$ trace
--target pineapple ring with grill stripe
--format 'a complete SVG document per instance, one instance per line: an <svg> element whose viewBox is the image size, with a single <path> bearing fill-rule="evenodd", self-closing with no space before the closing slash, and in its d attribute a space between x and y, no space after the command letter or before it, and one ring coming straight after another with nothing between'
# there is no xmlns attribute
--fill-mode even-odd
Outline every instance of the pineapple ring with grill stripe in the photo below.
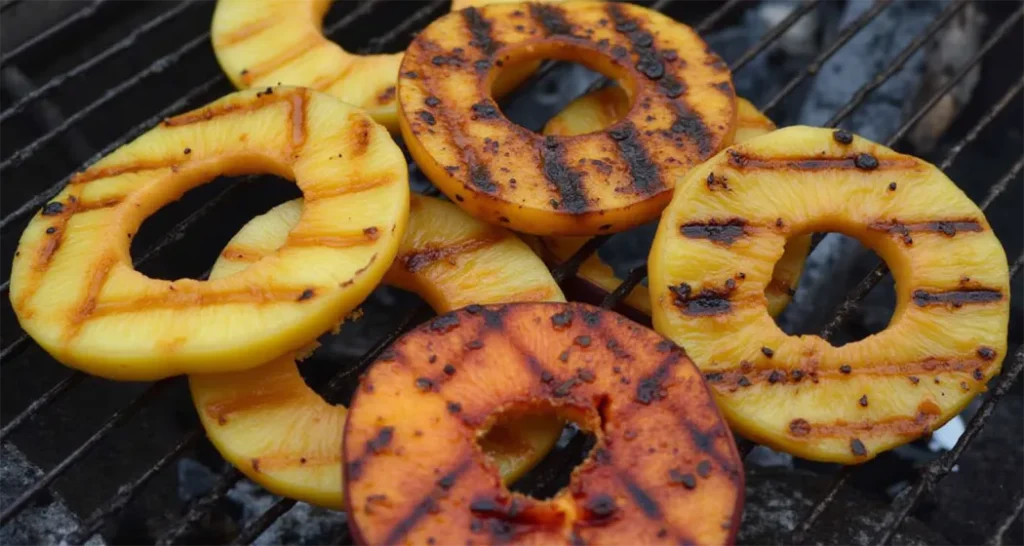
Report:
<svg viewBox="0 0 1024 546"><path fill-rule="evenodd" d="M362 55L349 52L323 35L322 21L334 0L219 0L213 16L211 35L214 52L223 71L238 89L259 88L283 84L301 86L326 92L350 104L363 108L370 116L393 132L398 132L396 93L396 83L403 53ZM507 92L535 70L539 63L535 62L511 68L498 88ZM509 0L452 0L452 11Z"/></svg>
<svg viewBox="0 0 1024 546"><path fill-rule="evenodd" d="M306 385L291 354L255 368L239 372L188 376L193 400L208 437L222 455L250 478L276 494L335 509L342 508L341 442L346 409L330 404ZM510 301L564 301L561 291L542 262L512 233L474 220L449 202L412 195L409 224L397 258L385 277L385 283L420 294L439 314L473 303L494 303ZM546 416L527 415L495 428L488 447L507 482L514 481L547 453L561 434L563 423ZM301 216L301 199L278 206L246 224L228 244L211 273L211 279L235 274L263 256L271 255L285 241L288 231Z"/></svg>
<svg viewBox="0 0 1024 546"><path fill-rule="evenodd" d="M451 13L433 22L415 38L403 60L398 86L401 132L413 158L435 185L466 211L483 220L534 235L593 235L623 231L655 219L670 199L674 184L694 165L712 156L730 139L735 128L736 103L729 70L692 29L657 12L627 3L582 1L556 5L502 4L480 7L472 20ZM539 58L553 58L578 62L620 80L632 99L632 107L622 120L603 131L570 137L540 136L506 119L490 96L491 85L501 67Z"/></svg>
<svg viewBox="0 0 1024 546"><path fill-rule="evenodd" d="M683 181L662 217L649 260L654 327L684 347L704 373L724 413L736 431L748 438L808 459L857 464L937 428L964 408L999 370L1006 350L1009 309L1008 268L1004 251L979 208L935 166L842 131L792 126L729 148L696 169ZM839 231L855 237L879 254L891 268L896 284L896 308L886 331L836 348L816 335L788 336L778 328L765 309L763 290L787 236L816 231ZM728 178L731 192L710 191L703 181L710 176Z"/></svg>
<svg viewBox="0 0 1024 546"><path fill-rule="evenodd" d="M613 86L589 93L573 101L545 125L543 134L575 135L599 130L614 123L628 111L630 100L622 88ZM796 289L811 242L811 235L803 235L787 241L782 257L776 264L765 292L769 314L776 316L784 310ZM577 274L569 282L568 291L578 290L583 300L592 299L595 294L600 298L613 291L624 281L595 253L582 263ZM737 96L737 123L732 143L740 143L776 130L775 124L748 101ZM563 263L588 241L589 237L540 237L530 242L547 261L554 264ZM615 309L642 323L648 320L652 312L648 287L639 284ZM723 190L728 189L727 181L713 178L711 182ZM578 299L571 293L570 298Z"/></svg>
<svg viewBox="0 0 1024 546"><path fill-rule="evenodd" d="M276 88L268 92L245 91L232 94L199 109L173 117L79 173L25 228L13 266L10 297L21 325L46 351L63 363L94 375L123 380L154 380L183 373L239 370L295 350L334 324L373 290L395 256L408 216L408 190L406 160L387 132L362 112L327 95L300 88ZM308 203L286 246L239 275L204 282L191 279L170 281L148 278L133 268L129 244L145 218L192 188L218 176L269 172L295 181Z"/></svg>

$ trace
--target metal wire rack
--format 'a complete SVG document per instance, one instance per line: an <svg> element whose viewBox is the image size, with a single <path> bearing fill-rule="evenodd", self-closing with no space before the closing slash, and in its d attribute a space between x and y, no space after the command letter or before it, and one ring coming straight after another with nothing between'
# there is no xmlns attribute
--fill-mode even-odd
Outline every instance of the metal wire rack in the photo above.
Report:
<svg viewBox="0 0 1024 546"><path fill-rule="evenodd" d="M13 152L4 153L0 174L14 173L68 133L89 122L95 113L165 72L184 72L188 55L204 49L210 34L206 31L178 41L182 44L113 86ZM878 523L871 543L886 544L916 505L950 470L986 424L994 408L1024 369L1024 349L1018 349L1005 363L1003 370L953 449L920 469L919 478L893 502L883 520ZM0 122L9 123L27 115L55 92L65 90L77 77L88 77L99 68L114 62L127 50L143 46L156 33L179 18L196 17L198 9L208 9L191 0L170 5L106 48L12 101L0 112ZM89 436L0 511L0 526L32 506L32 501L130 419L151 404L174 380L152 383L128 403L115 411ZM191 430L133 480L123 485L63 540L72 544L84 543L105 524L121 516L133 499L156 475L203 440L202 430ZM838 127L968 5L966 0L955 0L825 123L830 127ZM198 106L213 94L231 91L227 80L219 71L162 107L147 105L152 113L112 140L80 165L80 169L133 139L165 117ZM885 142L898 149L908 131L1022 22L1024 7L1019 7L990 34L975 55ZM759 108L770 113L862 29L892 5L890 1L879 1L838 33L802 71ZM54 46L71 30L89 24L112 2L97 0L79 8L58 23L0 57L2 69L20 64L38 50ZM179 543L200 520L213 511L242 474L231 468L221 474L210 492L192 504L186 513L159 533L158 544ZM318 389L329 401L337 397L348 381L367 367L388 344L432 312L423 304L406 315L363 356L357 365L340 371ZM73 371L12 416L0 427L0 441L9 441L11 434L42 414L88 379L84 374ZM238 193L240 182L219 192L142 252L134 264L141 267L184 238L197 224ZM31 215L67 183L73 171L56 180L36 182L36 190L0 218L0 235L15 236ZM371 39L360 52L373 53L396 47L396 43L446 9L447 2L437 1L420 5L388 32ZM939 166L944 170L1015 100L1020 100L1024 77L1019 77L948 153ZM833 337L870 291L889 273L882 262L849 293L819 333L827 340ZM809 0L801 4L731 64L732 71L740 71L819 5L819 0ZM828 493L817 501L794 531L790 542L802 542L856 472L871 472L871 463L841 471ZM29 359L22 356L32 341L8 321L1 336L0 363L5 371ZM381 9L382 1L370 0L351 4L343 16L325 26L325 35L335 39ZM237 533L231 543L249 544L296 503L282 498ZM582 263L610 238L605 236L593 238L569 259L552 269L553 277L561 283L573 277ZM1020 177L1024 156L1017 158L979 204L986 211ZM646 278L645 266L631 270L620 286L601 300L601 307L613 308ZM741 0L729 0L692 26L703 33L745 6ZM1020 490L1001 525L992 531L993 540L999 540L1024 506ZM1024 259L1023 253L1011 262L1010 277L1017 277ZM547 62L537 71L534 82L550 73L556 64ZM7 13L19 3L15 0L0 3L0 12ZM745 457L755 445L740 439L741 452ZM669 7L671 0L660 0L651 6L660 10ZM0 296L9 293L9 280L0 284ZM344 532L336 541L348 543L352 538ZM597 81L587 91L603 86L607 81ZM10 304L4 296L3 304L9 314ZM10 243L4 253L13 254ZM438 195L433 187L425 193Z"/></svg>

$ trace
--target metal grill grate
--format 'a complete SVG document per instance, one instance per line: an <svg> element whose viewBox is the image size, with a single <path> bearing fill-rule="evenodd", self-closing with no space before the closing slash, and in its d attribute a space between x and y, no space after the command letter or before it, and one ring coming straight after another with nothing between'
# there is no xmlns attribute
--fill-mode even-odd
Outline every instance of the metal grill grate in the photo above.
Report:
<svg viewBox="0 0 1024 546"><path fill-rule="evenodd" d="M158 57L127 78L118 80L98 97L76 108L74 114L46 126L43 133L3 153L0 172L9 180L35 176L30 167L47 147L65 142L64 138L85 126L99 124L95 115L167 73L189 78L188 62L192 53L207 54L210 6L190 1L153 7L131 32L15 98L6 97L0 119L5 129L47 107L50 95L66 92L78 77L88 77L115 64L126 51L145 47L167 28L188 20L203 32L178 42L183 45ZM883 520L878 523L871 543L887 543L913 508L950 470L985 425L994 408L1024 369L1024 349L1019 349L1004 363L1005 368L953 449L920 469L920 477L893 502ZM0 512L0 526L32 506L32 501L123 424L153 403L175 380L163 380L145 388L127 404L117 409L86 439L75 447ZM195 429L184 436L135 479L124 484L64 539L69 543L83 543L109 521L120 518L130 502L162 469L201 443L203 432ZM76 8L67 17L0 57L4 77L45 50L58 47L68 36L98 22L109 10L133 10L124 4L99 0ZM226 78L219 71L192 85L163 107L146 102L143 120L115 137L78 167L84 167L133 139L169 115L190 109L231 90ZM825 126L838 127L877 89L903 68L911 57L967 7L966 0L952 1L940 15L834 113ZM32 179L32 191L4 209L0 230L4 243L2 276L8 275L13 243L30 216L64 186L72 173L65 170L57 179ZM995 29L972 58L884 143L897 148L910 129L1022 22L1024 7L1019 7ZM770 113L861 30L892 5L881 0L847 26L812 61L759 109ZM142 252L134 265L144 266L183 239L215 211L240 193L241 181L216 193ZM159 532L158 543L177 543L213 510L242 475L231 468L219 475L211 491L192 505L188 513ZM7 419L0 431L0 441L8 441L12 434L89 380L83 373L73 371ZM330 401L392 341L432 312L423 304L404 317L352 367L340 371L318 390ZM401 40L447 8L446 1L419 4L387 33L367 40L362 54L394 49ZM8 380L13 367L33 360L26 352L32 341L10 321L9 280L0 285L7 325L3 330L0 363ZM882 262L849 293L819 333L826 339L833 338L871 290L888 275L888 268ZM1020 76L940 161L943 171L1015 100L1019 101L1024 78ZM802 542L856 473L871 472L872 463L842 470L828 493L819 500L796 528L790 542ZM811 0L801 4L730 65L736 73L771 46L820 2ZM325 26L325 33L334 40L365 25L366 19L380 15L382 1L372 0L348 4L345 15ZM282 498L235 535L233 543L249 544L296 503ZM611 237L596 237L551 272L558 282L572 278L581 264ZM986 210L1020 177L1024 156L1014 162L979 204ZM600 302L607 309L615 306L646 278L645 266L632 269L621 285ZM701 33L745 7L745 1L729 0L699 21L688 21ZM993 540L999 540L1024 506L1019 489L1002 525L992 531ZM1024 253L1013 260L1009 275L1016 277L1024 260ZM533 78L533 83L551 72L556 64L547 62ZM0 11L6 15L16 10L17 0L0 3ZM740 439L741 452L745 457L755 445ZM670 9L670 0L660 0L652 5L657 9ZM588 92L607 83L604 79L588 87ZM351 542L347 533L336 538L340 542ZM4 182L5 192L11 192L11 183ZM424 193L439 195L435 188Z"/></svg>

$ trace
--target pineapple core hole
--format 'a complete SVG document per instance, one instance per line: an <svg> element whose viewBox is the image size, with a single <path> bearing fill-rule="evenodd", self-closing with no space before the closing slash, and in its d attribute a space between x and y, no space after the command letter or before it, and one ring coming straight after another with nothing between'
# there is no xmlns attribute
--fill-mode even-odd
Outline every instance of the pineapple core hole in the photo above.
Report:
<svg viewBox="0 0 1024 546"><path fill-rule="evenodd" d="M854 289L882 260L878 255L855 238L836 232L814 234L817 239L825 235L803 268L797 289L789 305L775 319L777 325L788 335L817 335L831 319L850 291ZM894 281L890 275L871 291L858 308L833 335L829 342L836 347L860 340L880 332L887 327L894 313L896 297Z"/></svg>
<svg viewBox="0 0 1024 546"><path fill-rule="evenodd" d="M510 490L542 500L551 498L568 485L574 469L586 460L597 441L597 437L582 424L585 419L566 419L564 414L546 403L527 410L520 409L501 411L494 416L492 424L478 439L478 443L484 452L497 467L504 468L509 461L528 459L533 451L530 441L530 437L547 438L554 421L564 424L559 438L554 447L527 472L515 478L508 486Z"/></svg>
<svg viewBox="0 0 1024 546"><path fill-rule="evenodd" d="M146 219L135 234L131 234L131 255L138 271L151 278L173 280L184 278L200 278L209 271L230 239L255 216L265 213L274 206L302 196L298 187L290 181L273 175L263 175L250 181L248 177L235 177L223 176L189 190L177 201L168 204ZM203 214L185 230L184 237L147 258L145 252L175 230L177 225L225 191L227 192L209 213ZM144 256L146 261L137 263Z"/></svg>

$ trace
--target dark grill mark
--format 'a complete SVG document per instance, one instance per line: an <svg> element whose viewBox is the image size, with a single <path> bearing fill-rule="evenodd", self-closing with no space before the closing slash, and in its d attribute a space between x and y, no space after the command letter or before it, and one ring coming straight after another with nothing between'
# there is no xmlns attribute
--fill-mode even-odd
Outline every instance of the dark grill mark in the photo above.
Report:
<svg viewBox="0 0 1024 546"><path fill-rule="evenodd" d="M532 18L544 28L548 36L565 35L572 36L572 25L566 20L565 13L561 8L555 6L540 4L529 4L530 13Z"/></svg>
<svg viewBox="0 0 1024 546"><path fill-rule="evenodd" d="M478 189L489 194L495 194L498 188L494 181L488 168L482 164L473 164L470 168L470 176L472 184Z"/></svg>
<svg viewBox="0 0 1024 546"><path fill-rule="evenodd" d="M415 273L435 262L442 260L452 260L459 255L473 252L493 245L500 241L503 237L499 235L494 235L460 241L447 246L435 247L427 246L420 250L407 253L402 255L397 258L408 272Z"/></svg>
<svg viewBox="0 0 1024 546"><path fill-rule="evenodd" d="M658 81L658 87L662 94L672 99L675 99L681 96L686 92L687 88L686 84L671 74L667 74Z"/></svg>
<svg viewBox="0 0 1024 546"><path fill-rule="evenodd" d="M566 328L572 325L574 314L573 310L569 309L555 314L551 316L552 325L557 329L561 329Z"/></svg>
<svg viewBox="0 0 1024 546"><path fill-rule="evenodd" d="M656 501L627 475L621 472L620 478L631 496L633 500L649 519L660 520L662 516L660 509Z"/></svg>
<svg viewBox="0 0 1024 546"><path fill-rule="evenodd" d="M479 103L473 104L471 108L474 113L475 117L474 119L494 119L499 117L499 111L495 104L488 99L482 99Z"/></svg>
<svg viewBox="0 0 1024 546"><path fill-rule="evenodd" d="M685 488L693 490L697 484L696 478L693 474L681 472L678 468L674 468L669 470L669 476L671 481L676 484L682 484Z"/></svg>
<svg viewBox="0 0 1024 546"><path fill-rule="evenodd" d="M729 162L731 166L740 169L760 169L764 170L787 169L813 171L834 169L843 170L861 169L856 165L857 157L793 157L763 158L747 156L735 150L729 150ZM899 158L895 159L876 160L878 169L900 170L913 168L917 166L917 162L912 159Z"/></svg>
<svg viewBox="0 0 1024 546"><path fill-rule="evenodd" d="M423 121L429 125L432 126L436 124L436 119L432 113L422 110L418 112L418 117Z"/></svg>
<svg viewBox="0 0 1024 546"><path fill-rule="evenodd" d="M637 137L637 130L634 124L630 122L625 122L613 129L609 129L607 133L615 142L619 150L620 155L627 164L631 175L634 189L641 194L648 194L661 187L660 175L657 167L651 160L647 151Z"/></svg>
<svg viewBox="0 0 1024 546"><path fill-rule="evenodd" d="M706 460L702 460L697 464L696 468L698 475L702 478L707 478L710 474L712 469L710 461Z"/></svg>
<svg viewBox="0 0 1024 546"><path fill-rule="evenodd" d="M394 428L389 426L380 428L377 435L372 439L367 441L366 446L366 453L378 454L384 451L390 443L392 441Z"/></svg>
<svg viewBox="0 0 1024 546"><path fill-rule="evenodd" d="M587 202L582 185L582 174L568 167L565 161L565 147L555 138L550 136L545 138L541 148L541 158L546 179L555 185L561 198L560 207L572 214L579 214L587 211Z"/></svg>
<svg viewBox="0 0 1024 546"><path fill-rule="evenodd" d="M430 390L434 387L434 383L431 379L424 377L420 377L415 380L415 384L418 390L425 392Z"/></svg>
<svg viewBox="0 0 1024 546"><path fill-rule="evenodd" d="M621 7L615 3L609 3L607 9L608 13L615 25L615 30L627 37L632 45L632 51L637 57L636 69L651 80L657 80L663 77L665 73L665 67L658 52L653 46L654 42L653 37L650 33L640 28L638 22L626 16Z"/></svg>
<svg viewBox="0 0 1024 546"><path fill-rule="evenodd" d="M729 299L730 290L726 289L720 291L707 288L703 289L697 294L692 294L692 289L686 282L679 285L670 287L673 297L673 303L684 311L683 313L692 316L708 316L724 314L730 312L731 306Z"/></svg>
<svg viewBox="0 0 1024 546"><path fill-rule="evenodd" d="M930 222L902 223L896 220L886 222L872 222L868 227L873 230L886 232L902 236L905 243L913 242L910 233L921 232L941 233L949 237L953 237L959 232L981 232L985 230L977 220L942 220Z"/></svg>
<svg viewBox="0 0 1024 546"><path fill-rule="evenodd" d="M310 299L314 296L314 290L312 289L305 289L300 295L297 299L297 301L302 301Z"/></svg>
<svg viewBox="0 0 1024 546"><path fill-rule="evenodd" d="M432 332L439 333L447 333L460 325L460 321L459 316L455 313L447 313L447 314L436 317L429 323L429 328Z"/></svg>
<svg viewBox="0 0 1024 546"><path fill-rule="evenodd" d="M472 36L469 44L479 50L486 55L492 55L498 48L500 44L495 43L491 36L492 27L491 22L481 16L478 10L472 6L462 10L462 16Z"/></svg>
<svg viewBox="0 0 1024 546"><path fill-rule="evenodd" d="M643 378L638 382L636 390L636 401L644 405L648 405L655 401L666 398L668 394L664 384L669 376L669 368L679 362L682 352L676 351L667 356L658 367L648 376Z"/></svg>
<svg viewBox="0 0 1024 546"><path fill-rule="evenodd" d="M383 542L385 544L397 544L418 524L420 520L428 514L437 510L437 502L432 490L412 509L410 513L396 524ZM457 479L469 469L471 465L471 460L467 457L454 469L441 479L447 481L449 489L455 483Z"/></svg>
<svg viewBox="0 0 1024 546"><path fill-rule="evenodd" d="M711 134L710 130L702 118L686 105L678 101L674 101L672 104L676 114L675 120L673 122L670 129L672 133L686 136L690 141L696 145L702 158L710 156L713 151L711 143Z"/></svg>
<svg viewBox="0 0 1024 546"><path fill-rule="evenodd" d="M707 239L715 243L719 243L729 246L738 239L746 234L745 227L745 221L741 219L735 218L723 221L711 220L706 223L697 223L697 222L685 224L680 227L680 232L686 237L694 239Z"/></svg>
<svg viewBox="0 0 1024 546"><path fill-rule="evenodd" d="M995 302L1002 300L1002 294L999 290L985 289L974 289L970 290L955 290L949 291L931 292L924 290L916 290L913 294L913 302L920 307L936 305L944 305L948 304L958 308L966 304L979 304Z"/></svg>

